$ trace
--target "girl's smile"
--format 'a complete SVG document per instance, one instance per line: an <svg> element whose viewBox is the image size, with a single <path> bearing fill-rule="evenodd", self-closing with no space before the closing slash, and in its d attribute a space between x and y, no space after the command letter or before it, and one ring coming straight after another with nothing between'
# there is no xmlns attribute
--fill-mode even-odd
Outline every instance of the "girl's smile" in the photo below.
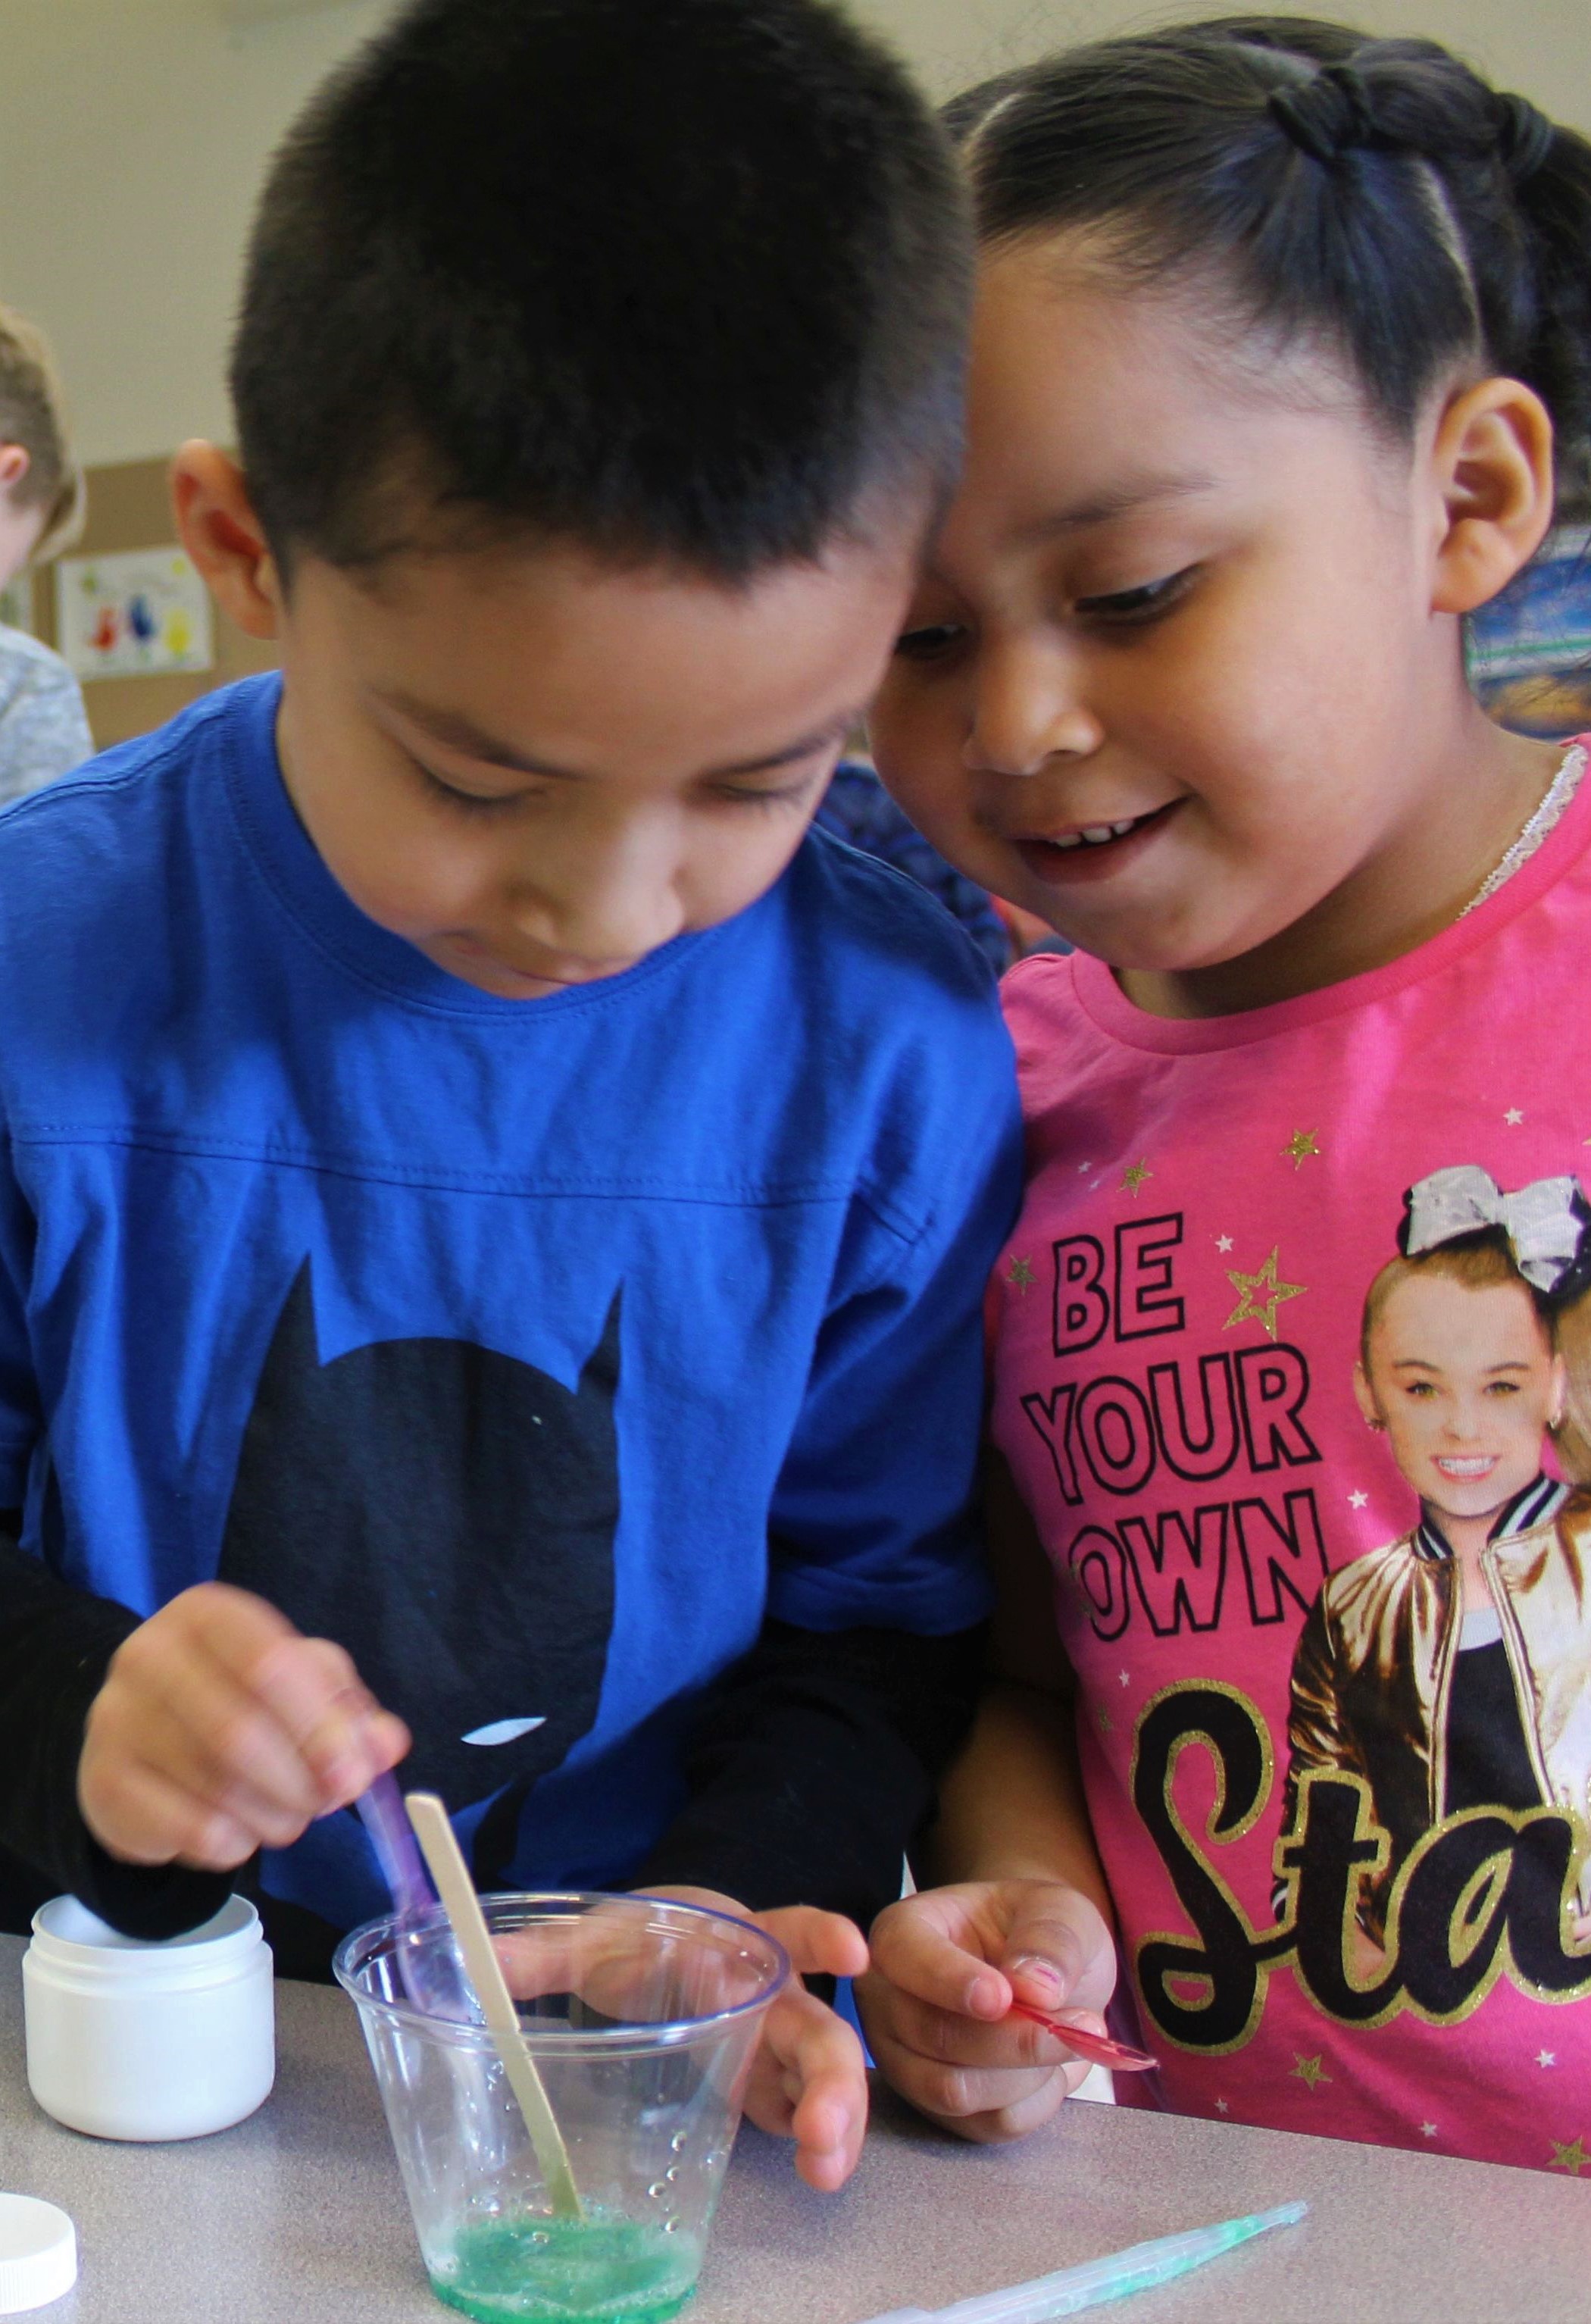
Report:
<svg viewBox="0 0 1591 2324"><path fill-rule="evenodd" d="M1152 840L1176 814L1180 802L1173 800L1163 807L1110 823L1068 826L1050 835L1011 834L1009 844L1037 880L1062 890L1087 881L1110 879L1136 860L1145 843Z"/></svg>

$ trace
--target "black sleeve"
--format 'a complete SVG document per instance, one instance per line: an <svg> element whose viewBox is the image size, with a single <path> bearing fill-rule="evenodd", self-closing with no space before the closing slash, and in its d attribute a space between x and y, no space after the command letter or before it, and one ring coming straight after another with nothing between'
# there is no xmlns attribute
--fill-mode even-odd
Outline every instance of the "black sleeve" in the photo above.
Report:
<svg viewBox="0 0 1591 2324"><path fill-rule="evenodd" d="M12 1895L73 1893L110 1924L129 1935L157 1940L198 1925L216 1912L235 1885L234 1877L197 1872L176 1867L143 1868L119 1862L94 1840L78 1807L77 1783L86 1719L116 1650L140 1622L131 1609L62 1582L18 1545L15 1515L0 1512L0 1846L12 1860L0 1877Z"/></svg>
<svg viewBox="0 0 1591 2324"><path fill-rule="evenodd" d="M970 1728L979 1689L985 1633L980 1628L938 1638L866 1628L823 1634L769 1619L756 1646L704 1696L685 1754L689 1801L637 1875L636 1886L699 1885L719 1889L756 1911L802 1902L844 1913L864 1928L901 1893L904 1858L934 1808L934 1784Z"/></svg>

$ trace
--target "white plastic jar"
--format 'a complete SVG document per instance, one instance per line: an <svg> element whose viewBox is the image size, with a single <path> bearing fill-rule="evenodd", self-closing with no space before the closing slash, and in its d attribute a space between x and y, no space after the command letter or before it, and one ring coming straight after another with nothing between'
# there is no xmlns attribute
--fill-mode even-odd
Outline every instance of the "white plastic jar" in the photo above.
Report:
<svg viewBox="0 0 1591 2324"><path fill-rule="evenodd" d="M236 1895L205 1926L164 1942L146 1943L117 1934L74 1898L63 1895L39 1908L23 1964L28 2080L36 2101L60 2124L97 2136L130 2141L177 2140L214 2133L246 2118L268 2096L275 2075L272 1962L253 1904Z"/></svg>

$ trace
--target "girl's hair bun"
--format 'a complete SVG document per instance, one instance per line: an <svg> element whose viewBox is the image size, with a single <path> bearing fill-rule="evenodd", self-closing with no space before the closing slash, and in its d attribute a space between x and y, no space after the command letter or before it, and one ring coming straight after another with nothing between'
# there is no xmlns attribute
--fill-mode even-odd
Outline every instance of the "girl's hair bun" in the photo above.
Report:
<svg viewBox="0 0 1591 2324"><path fill-rule="evenodd" d="M1525 97L1495 90L1459 59L1431 40L1378 38L1320 19L1252 14L1171 25L1062 53L968 92L947 107L946 121L961 142L983 234L993 239L1081 228L1135 285L1186 277L1211 290L1203 310L1238 332L1259 332L1274 350L1311 344L1347 364L1374 420L1406 441L1430 392L1467 365L1519 377L1539 392L1555 420L1561 474L1578 485L1591 479L1591 142L1550 120Z"/></svg>
<svg viewBox="0 0 1591 2324"><path fill-rule="evenodd" d="M1270 115L1302 151L1326 166L1337 163L1351 150L1370 147L1377 142L1375 122L1369 90L1353 66L1329 66L1300 86L1273 89L1266 102Z"/></svg>
<svg viewBox="0 0 1591 2324"><path fill-rule="evenodd" d="M1496 97L1498 152L1504 165L1516 187L1522 187L1550 161L1559 133L1557 126L1529 100L1515 94L1501 94Z"/></svg>

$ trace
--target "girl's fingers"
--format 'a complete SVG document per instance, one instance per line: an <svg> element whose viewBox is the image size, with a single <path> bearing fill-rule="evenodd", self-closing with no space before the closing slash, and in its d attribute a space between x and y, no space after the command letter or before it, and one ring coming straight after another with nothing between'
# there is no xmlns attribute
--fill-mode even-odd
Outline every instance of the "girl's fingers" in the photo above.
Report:
<svg viewBox="0 0 1591 2324"><path fill-rule="evenodd" d="M1009 2063L989 2067L971 2067L919 2052L879 2044L879 2061L891 2081L914 2106L939 2120L959 2126L972 2117L1013 2107L1035 2098L1054 2083L1064 2097L1064 2069L1060 2062L1025 2069Z"/></svg>
<svg viewBox="0 0 1591 2324"><path fill-rule="evenodd" d="M1074 2054L1053 2032L1015 2014L992 2024L924 2004L897 1989L880 2014L880 2034L902 2050L933 2062L975 2070L1050 2071L1071 2061ZM871 2029L874 2013L866 2007L871 1982L863 1987L864 2015ZM1103 2032L1103 2021L1088 2018L1084 2023Z"/></svg>
<svg viewBox="0 0 1591 2324"><path fill-rule="evenodd" d="M1008 1934L999 1964L1022 1999L1046 2011L1071 2002L1084 2008L1104 2006L1114 1986L1117 1964L1113 1939L1096 1906L1077 1892L1058 1884L1035 1883L1023 1892L1012 1914Z"/></svg>
<svg viewBox="0 0 1591 2324"><path fill-rule="evenodd" d="M1065 2073L1050 2077L1043 2084L1012 2099L1008 2092L1001 2091L1002 2102L948 2124L961 2136L980 2144L1002 2144L1022 2139L1054 2118L1088 2070L1080 2065Z"/></svg>
<svg viewBox="0 0 1591 2324"><path fill-rule="evenodd" d="M1004 2018L1013 1995L1006 1976L946 1932L924 1899L914 1898L888 1909L873 1926L871 1951L875 1977L939 2009L989 2022Z"/></svg>

